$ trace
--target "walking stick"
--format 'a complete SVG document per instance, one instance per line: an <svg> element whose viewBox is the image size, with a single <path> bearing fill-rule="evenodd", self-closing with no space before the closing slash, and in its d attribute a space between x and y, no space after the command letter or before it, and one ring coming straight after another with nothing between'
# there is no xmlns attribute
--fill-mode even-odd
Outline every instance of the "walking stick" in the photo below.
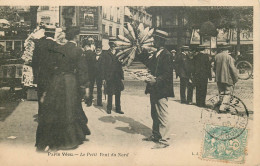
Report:
<svg viewBox="0 0 260 166"><path fill-rule="evenodd" d="M106 99L107 87L106 82L105 80L104 83L104 91L105 101Z"/></svg>

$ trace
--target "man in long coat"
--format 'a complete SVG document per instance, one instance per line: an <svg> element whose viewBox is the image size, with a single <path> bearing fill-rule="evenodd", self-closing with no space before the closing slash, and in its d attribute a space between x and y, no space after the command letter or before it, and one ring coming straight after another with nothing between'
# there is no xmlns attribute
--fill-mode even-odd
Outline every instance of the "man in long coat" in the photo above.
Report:
<svg viewBox="0 0 260 166"><path fill-rule="evenodd" d="M234 64L234 60L229 53L229 46L224 46L220 47L220 49L221 51L215 57L215 63L214 67L216 75L216 80L218 88L219 94L222 95L229 96L233 91L235 83L238 81L238 77L237 70ZM220 107L220 111L225 111L223 110L225 109Z"/></svg>
<svg viewBox="0 0 260 166"><path fill-rule="evenodd" d="M194 61L195 65L194 69L194 82L196 89L196 105L200 107L205 107L206 97L207 93L207 89L208 79L210 80L212 79L211 72L211 64L209 60L209 55L205 53L205 47L203 46L199 46L198 51L200 52L194 56Z"/></svg>
<svg viewBox="0 0 260 166"><path fill-rule="evenodd" d="M176 63L176 68L177 68L176 72L177 74L180 78L180 95L181 103L185 103L189 104L192 102L193 90L193 86L191 82L192 73L193 69L193 59L190 59L189 54L189 47L187 46L183 46L182 48L182 52L177 56ZM187 96L186 93L186 88L187 90Z"/></svg>
<svg viewBox="0 0 260 166"><path fill-rule="evenodd" d="M35 44L35 48L33 52L32 63L32 67L33 71L34 81L37 85L38 106L38 117L41 116L42 106L44 98L46 94L46 89L49 84L51 79L52 79L55 63L54 58L56 57L55 54L58 54L51 51L52 50L58 45L53 39L55 34L55 29L51 28L45 28L45 36L39 39L34 41Z"/></svg>
<svg viewBox="0 0 260 166"><path fill-rule="evenodd" d="M121 92L124 88L123 82L122 81L124 78L124 73L122 68L122 64L121 64L116 56L116 49L115 51L116 44L112 41L109 42L110 49L106 51L105 50L103 55L104 61L104 78L106 82L106 92L108 96L107 107L107 113L110 114L111 114L112 106L112 96L115 95L115 99L116 113L123 114L125 113L121 110Z"/></svg>
<svg viewBox="0 0 260 166"><path fill-rule="evenodd" d="M173 59L171 54L168 50L164 48L165 41L168 34L165 32L157 29L154 33L154 43L155 47L159 50L152 56L144 52L138 55L139 60L145 64L151 72L154 77L150 79L146 80L147 85L146 88L146 93L150 93L151 114L153 122L152 129L152 136L142 139L145 141L153 141L157 143L154 148L164 148L170 145L169 140L169 122L168 97L174 97L173 86L173 65L172 63Z"/></svg>
<svg viewBox="0 0 260 166"><path fill-rule="evenodd" d="M84 39L82 45L84 51L83 54L84 54L84 58L85 64L88 70L88 72L84 73L88 76L89 80L89 91L90 89L89 95L89 99L86 99L85 102L88 105L86 106L90 106L92 105L93 97L93 91L95 78L96 72L95 64L96 64L94 48L93 45L94 45L94 41L88 39Z"/></svg>
<svg viewBox="0 0 260 166"><path fill-rule="evenodd" d="M104 65L102 49L102 43L97 43L96 50L95 55L94 53L93 60L91 62L93 66L93 70L90 71L93 72L93 76L91 77L90 86L90 95L92 99L93 97L93 95L94 85L96 81L97 89L97 106L103 106L102 103L102 85L104 78Z"/></svg>

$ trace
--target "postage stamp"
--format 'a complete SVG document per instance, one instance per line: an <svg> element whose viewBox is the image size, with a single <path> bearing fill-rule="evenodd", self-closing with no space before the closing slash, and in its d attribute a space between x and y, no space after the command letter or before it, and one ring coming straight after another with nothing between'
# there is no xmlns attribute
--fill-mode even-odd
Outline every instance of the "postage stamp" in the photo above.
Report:
<svg viewBox="0 0 260 166"><path fill-rule="evenodd" d="M205 160L211 160L229 163L244 163L247 150L247 145L248 131L247 127L249 115L245 104L239 98L235 96L231 96L228 108L225 112L219 112L219 104L220 96L214 96L207 101L207 108L205 108L202 118L202 122L205 124L204 127L205 133L203 142L202 147L201 158Z"/></svg>
<svg viewBox="0 0 260 166"><path fill-rule="evenodd" d="M247 139L248 131L247 129L243 130L242 128L236 128L236 131L241 134L237 137L233 139L229 139L223 140L217 139L208 133L214 133L217 135L225 135L225 131L233 130L235 128L224 126L220 126L206 125L206 130L204 138L202 153L202 157L203 159L207 159L226 162L235 163L243 163L245 162L245 158L247 151L246 144L247 146Z"/></svg>

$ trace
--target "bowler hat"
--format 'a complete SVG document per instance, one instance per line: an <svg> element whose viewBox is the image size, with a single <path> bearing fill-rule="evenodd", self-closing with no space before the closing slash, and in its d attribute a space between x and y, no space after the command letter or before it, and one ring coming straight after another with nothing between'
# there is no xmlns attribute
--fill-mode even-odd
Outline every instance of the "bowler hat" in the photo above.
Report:
<svg viewBox="0 0 260 166"><path fill-rule="evenodd" d="M183 46L181 47L182 51L186 50L190 50L189 46Z"/></svg>

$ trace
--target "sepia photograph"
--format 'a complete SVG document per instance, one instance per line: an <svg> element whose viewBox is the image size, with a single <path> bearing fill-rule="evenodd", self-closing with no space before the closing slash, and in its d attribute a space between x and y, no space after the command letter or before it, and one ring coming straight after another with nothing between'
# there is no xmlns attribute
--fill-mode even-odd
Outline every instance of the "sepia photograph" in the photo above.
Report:
<svg viewBox="0 0 260 166"><path fill-rule="evenodd" d="M259 1L242 1L215 5L213 0L198 0L196 5L181 4L153 5L143 2L144 5L128 5L108 3L94 5L85 3L78 5L57 4L53 6L43 5L5 5L0 3L0 162L2 166L23 165L29 166L40 165L142 165L241 165L260 166L260 161L256 156L260 156L259 147L259 114L257 105L259 75L256 62L259 58Z"/></svg>

